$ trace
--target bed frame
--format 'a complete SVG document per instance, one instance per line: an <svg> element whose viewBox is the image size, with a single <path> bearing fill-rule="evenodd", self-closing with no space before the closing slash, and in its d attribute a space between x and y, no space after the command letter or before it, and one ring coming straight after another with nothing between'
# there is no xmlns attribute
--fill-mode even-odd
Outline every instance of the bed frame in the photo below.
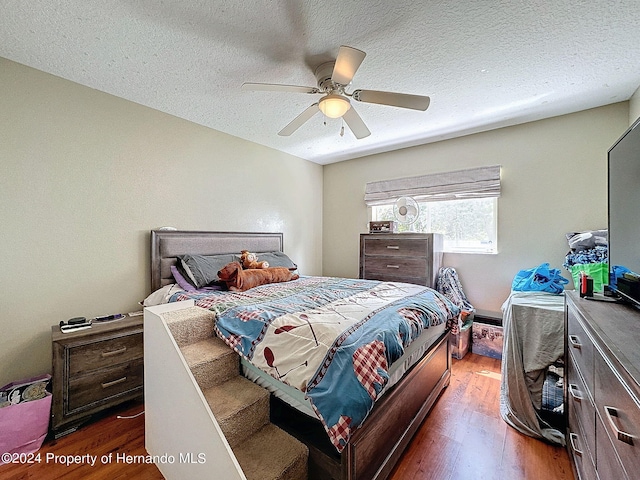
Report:
<svg viewBox="0 0 640 480"><path fill-rule="evenodd" d="M328 449L326 435L318 435L317 430L320 425L305 415L278 402L273 395L272 421L305 443L309 448L309 479L363 480L387 478L413 436L442 392L449 385L451 372L451 359L448 329L434 344L418 363L414 365L398 383L378 402L365 422L353 435L346 448L339 455L332 447ZM173 282L170 269L179 255L190 253L207 255L237 253L244 249L256 252L283 251L283 234L278 233L211 232L197 231L159 231L151 231L151 275L152 291Z"/></svg>

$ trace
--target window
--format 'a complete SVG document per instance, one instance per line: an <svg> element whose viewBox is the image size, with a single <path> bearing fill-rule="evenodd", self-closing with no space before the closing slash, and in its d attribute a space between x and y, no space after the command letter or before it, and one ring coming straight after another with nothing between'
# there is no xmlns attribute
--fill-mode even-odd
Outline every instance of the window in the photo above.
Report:
<svg viewBox="0 0 640 480"><path fill-rule="evenodd" d="M411 197L419 204L419 214L417 220L411 224L399 224L399 231L443 233L444 239L444 249L448 252L483 253L497 253L497 205L500 194L500 166L489 166L457 171L371 182L366 184L365 202L371 209L372 221L395 220L393 206L400 197Z"/></svg>
<svg viewBox="0 0 640 480"><path fill-rule="evenodd" d="M485 198L441 201L435 202L424 202L418 201L419 209L418 219L414 223L407 225L401 223L397 226L399 231L443 233L444 242L444 251L460 253L483 253L488 254L497 253L497 197ZM393 203L372 206L372 220L395 220L393 210Z"/></svg>

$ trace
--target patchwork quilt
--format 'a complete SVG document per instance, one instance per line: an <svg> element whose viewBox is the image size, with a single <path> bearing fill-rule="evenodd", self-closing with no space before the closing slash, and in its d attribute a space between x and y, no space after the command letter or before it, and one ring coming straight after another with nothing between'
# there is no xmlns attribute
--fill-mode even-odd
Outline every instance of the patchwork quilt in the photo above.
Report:
<svg viewBox="0 0 640 480"><path fill-rule="evenodd" d="M176 293L170 301L194 299L198 306L212 310L217 314L215 332L231 347L254 365L279 380L304 392L338 452L343 450L352 434L364 421L388 380L388 369L404 352L405 348L427 328L456 319L460 309L438 292L420 285L327 277L303 277L295 281L261 286L242 292Z"/></svg>

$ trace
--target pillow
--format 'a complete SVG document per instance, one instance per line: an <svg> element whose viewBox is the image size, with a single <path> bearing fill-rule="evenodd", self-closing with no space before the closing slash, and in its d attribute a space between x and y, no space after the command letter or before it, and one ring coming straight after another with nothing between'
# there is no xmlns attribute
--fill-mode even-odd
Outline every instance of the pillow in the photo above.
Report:
<svg viewBox="0 0 640 480"><path fill-rule="evenodd" d="M257 253L258 261L266 261L269 263L269 267L285 267L292 271L296 270L297 266L285 253L278 251L272 251L274 252Z"/></svg>
<svg viewBox="0 0 640 480"><path fill-rule="evenodd" d="M175 284L169 284L153 292L140 303L144 306L148 307L167 303L172 295L182 290L179 285Z"/></svg>
<svg viewBox="0 0 640 480"><path fill-rule="evenodd" d="M196 288L189 282L188 282L180 272L177 266L173 265L171 268L171 272L177 284L185 291L190 292L196 291Z"/></svg>
<svg viewBox="0 0 640 480"><path fill-rule="evenodd" d="M219 280L217 274L220 269L229 263L237 260L237 256L232 254L204 256L205 255L191 255L187 254L178 257L187 276L184 280L188 280L198 289L199 289L211 283Z"/></svg>

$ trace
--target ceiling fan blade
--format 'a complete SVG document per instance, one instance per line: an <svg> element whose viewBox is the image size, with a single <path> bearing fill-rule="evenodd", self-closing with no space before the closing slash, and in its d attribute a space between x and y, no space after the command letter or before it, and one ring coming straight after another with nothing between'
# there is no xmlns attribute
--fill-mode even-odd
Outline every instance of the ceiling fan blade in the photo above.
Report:
<svg viewBox="0 0 640 480"><path fill-rule="evenodd" d="M426 96L369 90L355 90L352 94L352 98L358 101L366 103L371 103L418 110L425 111L429 106L430 102L430 98Z"/></svg>
<svg viewBox="0 0 640 480"><path fill-rule="evenodd" d="M366 55L366 53L354 48L346 46L341 46L338 53L331 79L335 83L343 85L348 85L352 80L356 72L360 66Z"/></svg>
<svg viewBox="0 0 640 480"><path fill-rule="evenodd" d="M314 94L320 92L317 87L311 87L290 85L278 84L252 83L244 83L241 87L242 90L249 91L273 91L286 92L305 93Z"/></svg>
<svg viewBox="0 0 640 480"><path fill-rule="evenodd" d="M279 132L278 135L283 136L289 136L293 133L307 121L311 118L318 112L319 112L318 103L314 103L306 109L292 121Z"/></svg>
<svg viewBox="0 0 640 480"><path fill-rule="evenodd" d="M366 137L370 135L371 133L359 115L352 106L342 117L354 135L357 139L361 139Z"/></svg>

